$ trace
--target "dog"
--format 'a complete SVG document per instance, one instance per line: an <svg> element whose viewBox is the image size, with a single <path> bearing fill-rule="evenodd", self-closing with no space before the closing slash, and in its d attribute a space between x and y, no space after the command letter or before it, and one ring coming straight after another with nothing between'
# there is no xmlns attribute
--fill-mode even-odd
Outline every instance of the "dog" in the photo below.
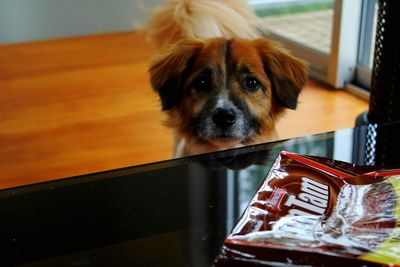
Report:
<svg viewBox="0 0 400 267"><path fill-rule="evenodd" d="M157 51L149 66L150 81L153 88L159 95L163 111L167 114L166 125L175 129L175 157L204 153L272 141L278 138L275 128L275 123L287 109L296 109L298 96L307 81L307 64L293 56L277 42L265 38L262 22L244 2L239 0L169 0L164 6L157 10L144 27L148 37L156 47Z"/></svg>

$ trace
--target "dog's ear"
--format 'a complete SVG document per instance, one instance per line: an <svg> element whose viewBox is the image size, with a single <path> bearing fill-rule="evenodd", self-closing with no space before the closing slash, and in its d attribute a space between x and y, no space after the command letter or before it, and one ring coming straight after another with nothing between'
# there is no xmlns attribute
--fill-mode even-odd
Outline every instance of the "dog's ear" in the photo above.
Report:
<svg viewBox="0 0 400 267"><path fill-rule="evenodd" d="M149 71L151 84L154 90L159 93L162 105L162 110L164 111L172 108L178 104L182 96L182 88L186 73L199 49L202 47L203 43L201 40L184 40L168 47L157 55L151 62Z"/></svg>
<svg viewBox="0 0 400 267"><path fill-rule="evenodd" d="M265 71L271 81L273 94L281 105L291 109L296 109L298 96L305 84L307 79L307 64L303 61L293 56L277 42L264 39L255 40L255 44L263 61Z"/></svg>

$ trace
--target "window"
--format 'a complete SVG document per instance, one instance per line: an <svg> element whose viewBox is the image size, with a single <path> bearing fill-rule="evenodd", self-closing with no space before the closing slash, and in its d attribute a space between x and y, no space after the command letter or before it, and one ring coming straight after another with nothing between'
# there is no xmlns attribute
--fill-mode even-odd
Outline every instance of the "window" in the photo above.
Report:
<svg viewBox="0 0 400 267"><path fill-rule="evenodd" d="M315 78L319 80L326 81L329 64L330 51L332 36L332 28L334 0L248 0L249 3L260 17L265 18L265 28L268 34L271 38L279 40L298 57L305 59L310 63L310 74Z"/></svg>
<svg viewBox="0 0 400 267"><path fill-rule="evenodd" d="M351 82L365 87L369 87L372 62L374 33L375 26L374 17L376 17L376 0L247 0L259 16L265 19L265 26L267 33L271 38L279 40L295 55L306 60L310 63L310 76L337 88L343 88Z"/></svg>
<svg viewBox="0 0 400 267"><path fill-rule="evenodd" d="M249 3L256 9L256 13L261 17L265 18L266 24L266 29L275 36L279 36L288 40L326 55L330 54L331 39L333 12L333 0L327 0L307 1L303 0L297 1L279 1L275 0L263 1L253 1Z"/></svg>

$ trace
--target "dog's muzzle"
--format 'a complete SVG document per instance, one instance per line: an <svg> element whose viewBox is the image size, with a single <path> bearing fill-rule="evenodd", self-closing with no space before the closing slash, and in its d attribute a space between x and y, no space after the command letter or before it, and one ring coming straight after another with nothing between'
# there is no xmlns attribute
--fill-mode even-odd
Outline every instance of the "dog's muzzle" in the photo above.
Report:
<svg viewBox="0 0 400 267"><path fill-rule="evenodd" d="M197 134L199 138L208 142L217 143L225 143L230 142L235 143L239 143L246 139L252 131L249 126L249 118L242 108L234 104L232 100L220 97L209 100L210 101L203 109L199 117L197 127Z"/></svg>

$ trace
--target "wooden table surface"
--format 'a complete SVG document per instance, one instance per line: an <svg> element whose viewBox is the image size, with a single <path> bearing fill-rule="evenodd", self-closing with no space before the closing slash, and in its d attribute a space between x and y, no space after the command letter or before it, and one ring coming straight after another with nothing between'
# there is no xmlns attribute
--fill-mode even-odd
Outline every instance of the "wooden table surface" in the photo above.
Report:
<svg viewBox="0 0 400 267"><path fill-rule="evenodd" d="M171 158L172 152L172 131L162 125L163 118L157 96L150 88L147 70L149 59L154 50L144 42L143 35L133 32L8 45L0 45L0 188L22 185L66 177L163 160ZM289 112L278 125L278 131L281 139L353 126L355 116L367 109L368 103L342 91L329 90L319 83L309 81L308 85L301 96L298 111Z"/></svg>

